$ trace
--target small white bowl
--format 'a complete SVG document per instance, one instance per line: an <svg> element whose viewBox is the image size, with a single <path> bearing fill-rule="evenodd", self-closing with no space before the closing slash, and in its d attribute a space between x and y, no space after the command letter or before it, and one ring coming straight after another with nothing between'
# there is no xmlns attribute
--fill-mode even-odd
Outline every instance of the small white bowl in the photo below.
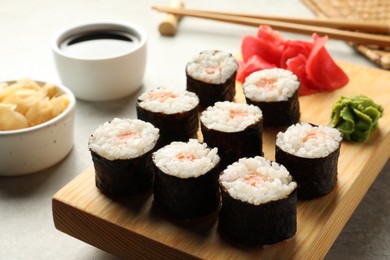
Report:
<svg viewBox="0 0 390 260"><path fill-rule="evenodd" d="M76 100L74 94L67 88L61 85L55 84L60 91L68 96L70 102L65 110L60 114L54 118L41 124L32 127L16 130L4 131L0 131L0 175L5 176L14 176L34 173L45 169L61 161L71 150L73 146L74 116L76 104ZM40 85L45 84L40 81L35 81Z"/></svg>
<svg viewBox="0 0 390 260"><path fill-rule="evenodd" d="M132 23L115 21L102 21L100 22L92 22L73 25L61 30L54 35L51 42L51 46L57 71L61 79L62 83L72 90L77 98L90 101L106 101L124 97L131 94L141 87L146 67L147 53L147 42L148 36L145 30L140 26Z"/></svg>

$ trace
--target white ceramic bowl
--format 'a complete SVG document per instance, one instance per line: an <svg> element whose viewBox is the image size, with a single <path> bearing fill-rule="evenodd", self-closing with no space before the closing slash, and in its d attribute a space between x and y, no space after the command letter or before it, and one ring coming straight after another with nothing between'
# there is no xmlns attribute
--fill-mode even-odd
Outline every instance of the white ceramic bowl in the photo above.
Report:
<svg viewBox="0 0 390 260"><path fill-rule="evenodd" d="M70 102L66 109L60 114L54 118L46 122L32 127L16 130L4 131L0 131L0 175L7 176L13 176L34 173L45 169L61 161L71 150L73 146L74 117L76 102L75 96L69 89L63 86L56 84L58 89L69 97ZM40 84L44 82L35 81Z"/></svg>
<svg viewBox="0 0 390 260"><path fill-rule="evenodd" d="M92 22L73 25L61 30L52 37L51 46L57 71L61 79L62 83L72 90L76 97L84 100L95 101L106 101L124 97L131 94L141 87L146 67L147 51L147 41L148 37L146 31L138 25L126 22L112 21L103 21L101 22ZM99 35L129 36L130 41L107 39L99 39ZM112 46L107 43L115 44L120 44ZM98 45L106 42L107 45Z"/></svg>

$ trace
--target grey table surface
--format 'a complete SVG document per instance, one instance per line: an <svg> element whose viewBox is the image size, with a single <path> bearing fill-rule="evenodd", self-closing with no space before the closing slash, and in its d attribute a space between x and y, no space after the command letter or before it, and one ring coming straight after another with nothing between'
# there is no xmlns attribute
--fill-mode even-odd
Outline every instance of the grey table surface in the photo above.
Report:
<svg viewBox="0 0 390 260"><path fill-rule="evenodd" d="M161 37L156 28L164 15L151 10L151 5L166 5L169 1L121 0L0 0L0 81L26 77L56 83L61 83L53 62L49 41L55 32L65 26L79 22L106 20L122 20L137 23L147 29L149 35L147 68L143 86L139 91L125 98L109 102L92 102L78 101L75 120L75 134L74 147L71 152L63 161L48 169L31 175L16 177L0 177L0 259L115 259L115 257L94 247L58 231L53 224L51 208L51 198L56 192L93 163L87 148L87 141L90 134L98 125L115 117L126 117L135 118L134 102L139 94L145 90L161 86L173 88L185 88L184 66L193 55L205 49L221 49L235 53L239 53L242 36L256 33L256 28L188 18L182 20L178 34L174 37ZM387 163L335 242L325 259L390 259L390 175L390 164ZM289 16L312 17L312 12L299 0L236 0L214 1L198 0L185 2L188 7L263 13ZM331 40L325 46L334 58L365 66L376 66L357 53L344 42ZM282 33L286 38L310 40L309 36L287 33Z"/></svg>

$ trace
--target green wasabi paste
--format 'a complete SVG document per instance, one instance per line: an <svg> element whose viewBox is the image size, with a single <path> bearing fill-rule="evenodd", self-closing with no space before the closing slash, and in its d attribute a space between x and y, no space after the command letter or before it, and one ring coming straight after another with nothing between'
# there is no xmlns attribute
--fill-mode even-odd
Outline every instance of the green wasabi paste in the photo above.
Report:
<svg viewBox="0 0 390 260"><path fill-rule="evenodd" d="M378 127L378 122L383 113L383 109L381 105L377 104L371 99L362 95L358 95L350 98L341 96L332 107L331 119L332 119L331 123L332 127L339 129L343 134L343 138L347 140L362 142L368 139L373 131Z"/></svg>

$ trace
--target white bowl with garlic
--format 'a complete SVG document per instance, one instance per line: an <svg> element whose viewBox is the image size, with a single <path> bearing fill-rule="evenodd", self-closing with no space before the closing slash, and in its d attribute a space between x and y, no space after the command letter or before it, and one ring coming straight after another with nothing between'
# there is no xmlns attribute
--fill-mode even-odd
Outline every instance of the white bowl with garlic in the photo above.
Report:
<svg viewBox="0 0 390 260"><path fill-rule="evenodd" d="M29 79L21 79L16 81L7 81L0 84L0 175L5 176L14 176L34 173L46 169L64 159L71 150L73 146L74 116L75 112L76 100L73 93L67 88L61 85L48 83Z"/></svg>

